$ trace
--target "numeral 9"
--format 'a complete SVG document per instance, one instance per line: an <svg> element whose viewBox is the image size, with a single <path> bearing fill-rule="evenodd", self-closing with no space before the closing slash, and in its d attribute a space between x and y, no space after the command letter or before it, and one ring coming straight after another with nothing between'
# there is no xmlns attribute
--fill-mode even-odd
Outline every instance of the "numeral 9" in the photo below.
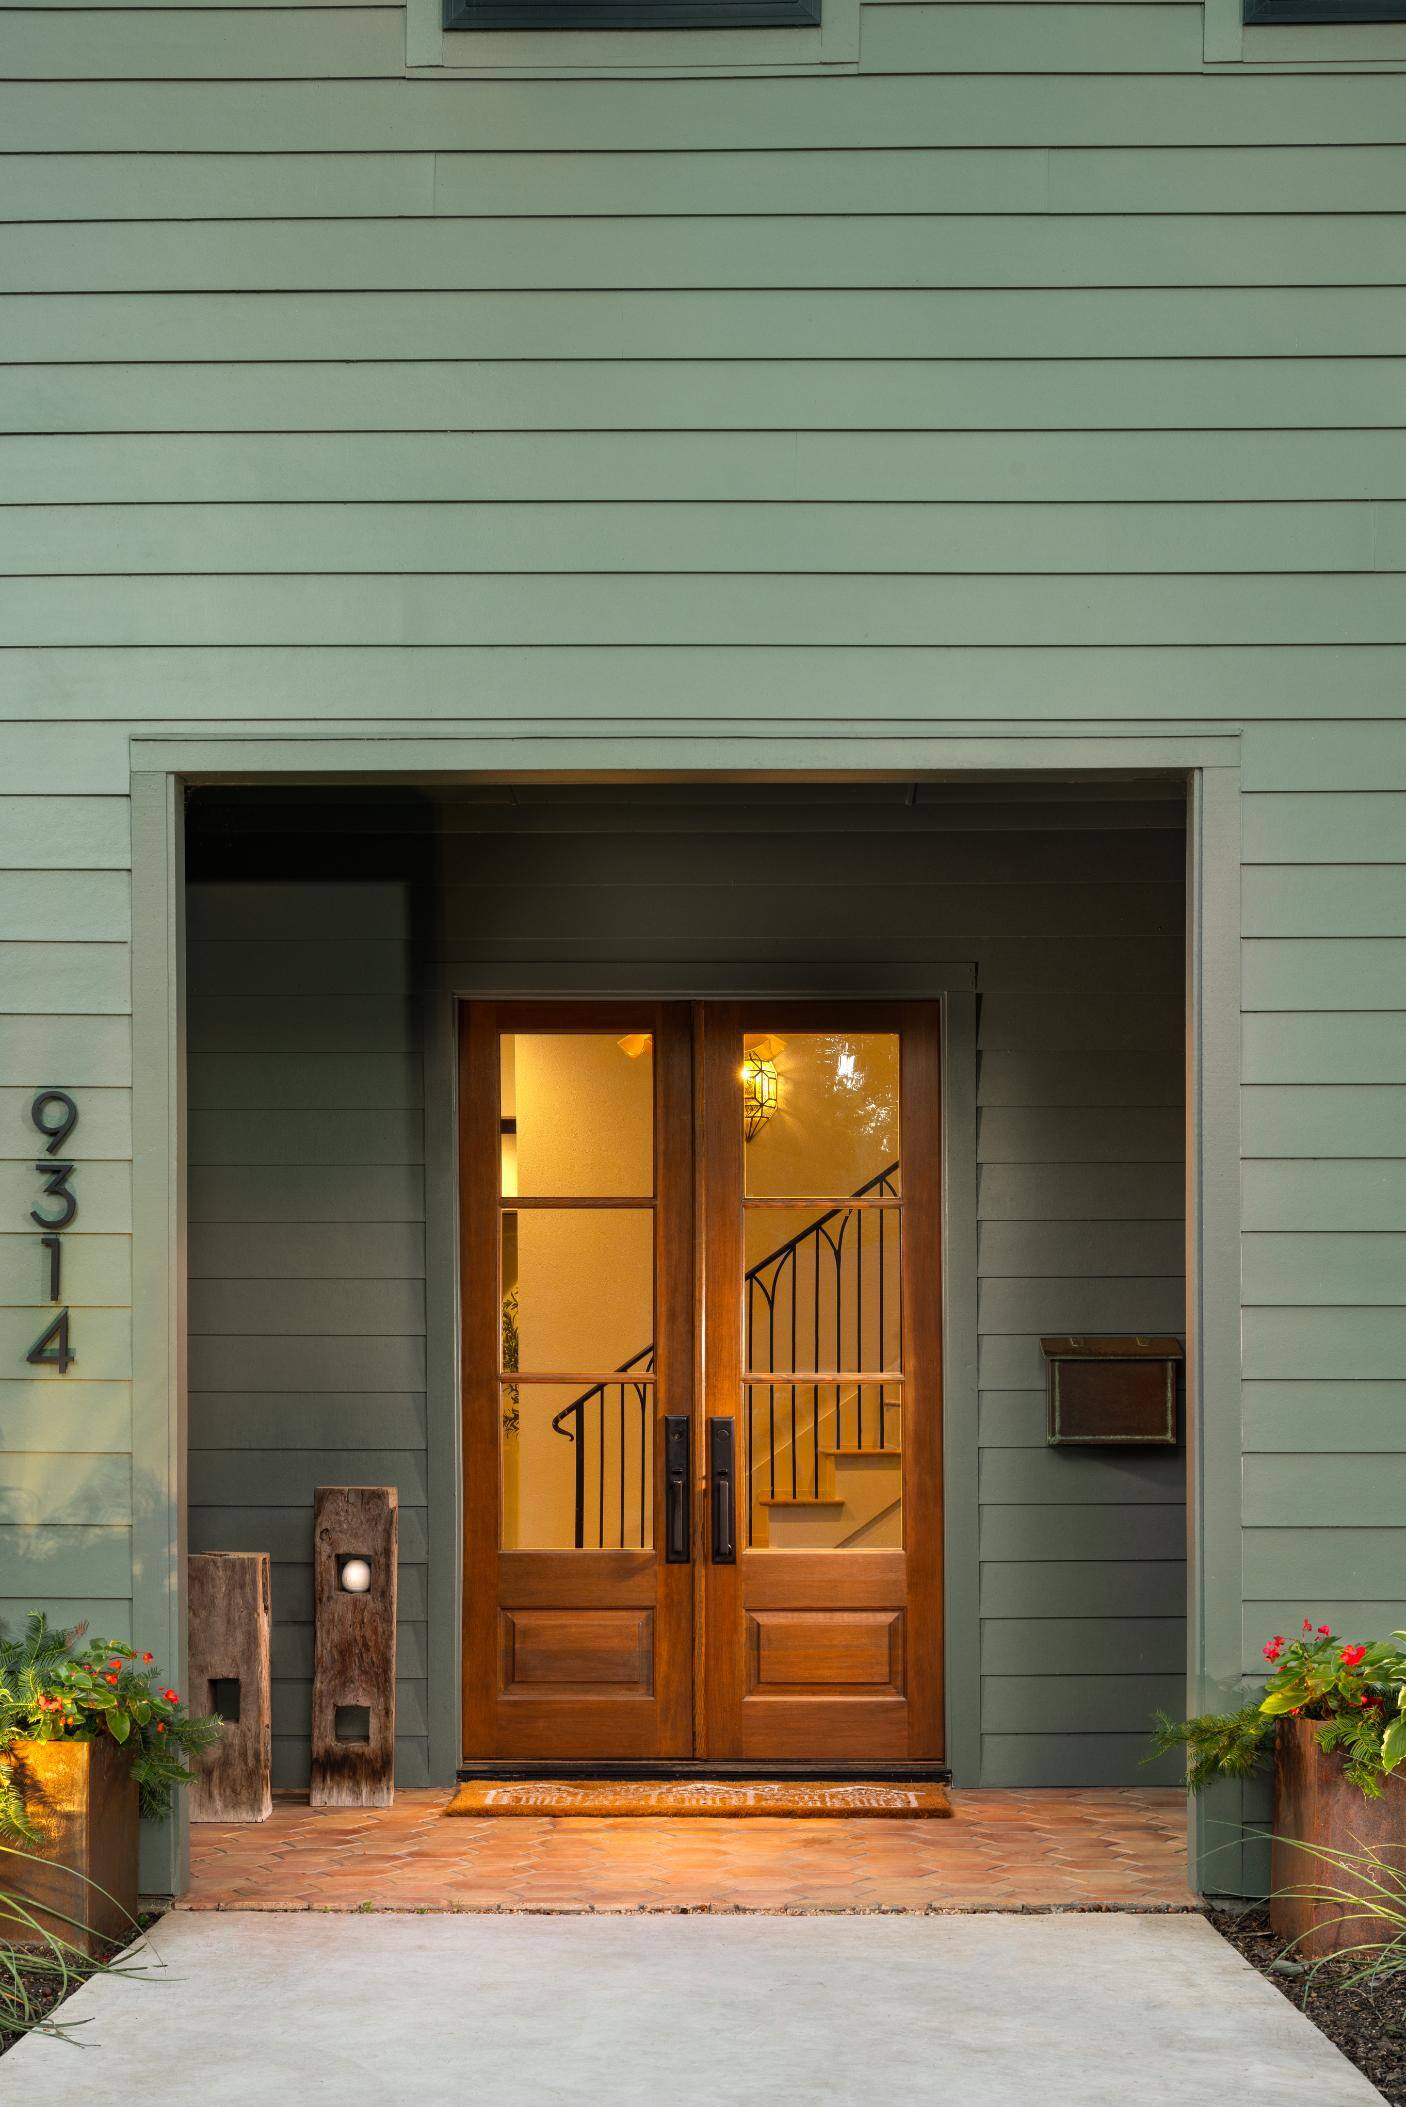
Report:
<svg viewBox="0 0 1406 2107"><path fill-rule="evenodd" d="M55 1155L72 1132L78 1121L78 1109L73 1099L66 1092L56 1089L47 1089L35 1096L30 1109L31 1122L47 1141L46 1154ZM44 1116L52 1106L60 1108L57 1124Z"/></svg>

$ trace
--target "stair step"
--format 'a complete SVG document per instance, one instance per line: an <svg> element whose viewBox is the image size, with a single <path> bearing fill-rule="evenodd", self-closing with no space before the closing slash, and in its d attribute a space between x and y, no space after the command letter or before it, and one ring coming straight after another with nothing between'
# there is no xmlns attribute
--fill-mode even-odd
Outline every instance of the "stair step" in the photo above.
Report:
<svg viewBox="0 0 1406 2107"><path fill-rule="evenodd" d="M763 1507L810 1508L842 1508L845 1504L844 1499L801 1495L774 1495L761 1497L758 1503Z"/></svg>
<svg viewBox="0 0 1406 2107"><path fill-rule="evenodd" d="M903 1452L901 1448L891 1446L881 1447L871 1447L841 1446L822 1451L825 1455L850 1459L863 1458L871 1458L883 1460L892 1460L901 1459Z"/></svg>

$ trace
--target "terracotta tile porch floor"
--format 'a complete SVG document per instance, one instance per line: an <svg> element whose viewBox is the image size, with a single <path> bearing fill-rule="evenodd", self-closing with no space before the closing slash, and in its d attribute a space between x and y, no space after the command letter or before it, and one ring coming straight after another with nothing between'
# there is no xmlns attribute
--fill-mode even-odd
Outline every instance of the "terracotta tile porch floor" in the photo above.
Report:
<svg viewBox="0 0 1406 2107"><path fill-rule="evenodd" d="M268 1822L253 1827L213 1824L193 1827L192 1886L178 1907L201 1910L616 1912L705 1910L770 1912L1010 1910L1052 1908L1179 1910L1194 1906L1185 1875L1185 1797L1177 1790L954 1791L952 1820L440 1818L448 1793L436 1789L402 1791L390 1811L313 1810L300 1798L280 1795Z"/></svg>

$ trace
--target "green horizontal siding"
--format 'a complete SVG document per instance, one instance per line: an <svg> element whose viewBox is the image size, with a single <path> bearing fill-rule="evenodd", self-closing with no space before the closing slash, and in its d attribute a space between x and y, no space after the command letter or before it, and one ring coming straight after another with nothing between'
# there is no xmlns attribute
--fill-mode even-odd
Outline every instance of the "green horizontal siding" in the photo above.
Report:
<svg viewBox="0 0 1406 2107"><path fill-rule="evenodd" d="M0 127L14 152L48 151L75 140L96 152L148 150L153 136L170 152L271 152L306 150L310 139L323 151L392 152L471 144L478 150L519 151L529 138L538 150L577 154L617 150L625 137L636 152L747 149L764 137L774 149L865 150L903 142L915 147L1282 147L1286 141L1302 149L1400 143L1400 98L1391 75L1286 75L1237 79L1229 96L1224 78L1123 76L1114 91L1098 77L876 77L843 82L811 77L778 88L766 79L732 79L720 95L700 96L694 83L675 80L572 79L507 83L450 81L111 81L96 98L83 83L22 82L0 89Z"/></svg>
<svg viewBox="0 0 1406 2107"><path fill-rule="evenodd" d="M1257 1085L1245 1090L1243 1102L1243 1142L1246 1157L1356 1157L1377 1159L1406 1153L1406 1087L1389 1084L1324 1084L1308 1085Z"/></svg>
<svg viewBox="0 0 1406 2107"><path fill-rule="evenodd" d="M310 1503L243 1505L231 1502L207 1506L193 1505L190 1511L190 1547L193 1551L226 1550L268 1550L275 1568L274 1582L280 1598L275 1601L275 1618L282 1614L281 1605L286 1598L286 1579L277 1569L290 1565L305 1567L310 1587L312 1530ZM424 1508L402 1507L399 1513L399 1560L400 1568L425 1566L428 1548L427 1527ZM329 1460L335 1459L336 1450L329 1451Z"/></svg>
<svg viewBox="0 0 1406 2107"><path fill-rule="evenodd" d="M861 156L831 152L680 152L659 159L644 191L633 156L430 152L366 154L182 154L157 167L142 154L10 154L0 215L6 219L306 219L559 213L803 213L892 211L900 187L916 213L1087 213L1105 210L1113 189L1124 211L1291 213L1405 211L1406 176L1396 147L1322 147L1309 156L1288 147L1263 147L1253 154L1223 150L1055 150L1019 146L981 152L941 147L874 147ZM191 0L170 0L175 12Z"/></svg>
<svg viewBox="0 0 1406 2107"><path fill-rule="evenodd" d="M1017 424L1042 429L1267 429L1390 424L1400 408L1405 361L1397 359L1246 359L1229 365L1203 359L1117 360L736 360L722 376L713 361L635 360L514 363L315 361L249 367L219 362L169 366L159 408L150 404L149 375L143 365L12 365L0 377L0 412L13 432L124 432L143 414L165 431L422 431L437 418L463 430L519 430L527 420L553 430L750 429L983 429ZM1369 531L1360 568L1375 561Z"/></svg>
<svg viewBox="0 0 1406 2107"><path fill-rule="evenodd" d="M377 646L15 647L9 654L0 710L18 716L80 706L99 721L131 718L135 686L149 715L216 724L230 692L256 699L264 723L378 719L393 695L409 719L458 722L468 693L492 722L531 720L574 762L586 762L572 735L598 720L649 716L665 693L688 722L706 722L726 694L730 723L820 726L823 764L904 770L925 727L959 714L963 724L1026 722L1035 730L1076 717L1091 731L1168 723L1195 693L1198 725L1219 715L1234 725L1250 714L1292 721L1330 710L1333 717L1390 715L1406 679L1406 648L1394 644L1333 647L1072 644L1035 649L1029 646L740 646L736 645ZM1338 862L1352 854L1349 822L1336 850L1315 860ZM872 714L855 719L855 694L864 694ZM1010 488L1021 487L1013 453ZM1393 860L1388 846L1374 860Z"/></svg>
<svg viewBox="0 0 1406 2107"><path fill-rule="evenodd" d="M0 936L50 945L62 942L126 941L130 931L130 890L127 872L72 870L8 869L0 872Z"/></svg>
<svg viewBox="0 0 1406 2107"><path fill-rule="evenodd" d="M1242 1288L1248 1303L1316 1306L1398 1304L1406 1267L1406 1234L1248 1234L1242 1244Z"/></svg>
<svg viewBox="0 0 1406 2107"><path fill-rule="evenodd" d="M1243 906L1245 935L1258 938L1309 937L1316 939L1353 939L1390 937L1406 927L1406 866L1362 864L1358 865L1283 866L1257 867L1244 872Z"/></svg>
<svg viewBox="0 0 1406 2107"><path fill-rule="evenodd" d="M50 871L60 842L68 868L75 870L111 870L122 874L117 883L124 887L130 856L129 810L125 796L105 798L27 795L15 796L0 794L0 825L3 829L5 867L10 871ZM53 780L61 780L59 769L52 761Z"/></svg>
<svg viewBox="0 0 1406 2107"><path fill-rule="evenodd" d="M1103 1618L985 1619L982 1630L982 1660L989 1677L1038 1677L1044 1684L1061 1675L1120 1677L1185 1676L1185 1630L1180 1617L1109 1617Z"/></svg>
<svg viewBox="0 0 1406 2107"><path fill-rule="evenodd" d="M1280 1381L1258 1380L1245 1385L1243 1415L1246 1452L1282 1452L1299 1458L1319 1451L1332 1455L1378 1455L1396 1453L1406 1441L1406 1380L1377 1381L1336 1379L1321 1381L1298 1378Z"/></svg>
<svg viewBox="0 0 1406 2107"><path fill-rule="evenodd" d="M1161 1556L1152 1553L1108 1560L1092 1555L1065 1559L1018 1555L983 1559L981 1581L981 1608L985 1618L1012 1618L1034 1624L1036 1637L1042 1639L1041 1620L1101 1619L1115 1609L1118 1615L1177 1616L1185 1600L1185 1572L1179 1546L1175 1552Z"/></svg>
<svg viewBox="0 0 1406 2107"><path fill-rule="evenodd" d="M1351 791L1324 790L1316 795L1268 793L1247 798L1244 813L1244 853L1246 863L1355 864L1399 865L1406 833L1406 792L1384 786L1381 790Z"/></svg>
<svg viewBox="0 0 1406 2107"><path fill-rule="evenodd" d="M1350 1307L1247 1307L1244 1314L1244 1365L1247 1376L1320 1378L1390 1378L1406 1365L1406 1306L1366 1310Z"/></svg>
<svg viewBox="0 0 1406 2107"><path fill-rule="evenodd" d="M1000 218L875 214L858 223L842 215L795 218L682 216L665 227L649 220L403 221L391 245L375 223L334 220L323 223L316 243L284 221L211 222L201 228L120 223L107 230L69 222L39 230L0 227L0 268L17 291L272 290L374 286L389 290L556 287L684 288L726 283L740 287L955 286L1395 285L1400 275L1401 222L1395 215L1243 215L1199 221L1176 215L1004 216Z"/></svg>
<svg viewBox="0 0 1406 2107"><path fill-rule="evenodd" d="M1379 792L1406 787L1406 723L1307 726L1290 742L1265 731L1252 731L1245 742L1244 787L1256 793L1283 791L1313 792L1351 790ZM1403 507L1390 505L1379 512L1377 541L1384 552L1399 538Z"/></svg>
<svg viewBox="0 0 1406 2107"><path fill-rule="evenodd" d="M80 1150L86 1166L101 1160L123 1165L131 1160L131 1101L128 1089L95 1087L83 1090L78 1124L69 1139ZM0 1087L0 1158L23 1159L31 1168L36 1149L36 1135L31 1114L34 1097L33 1088ZM89 1227L86 1214L70 1233L76 1240ZM113 1173L105 1170L100 1176L109 1180ZM44 940L35 937L36 947Z"/></svg>
<svg viewBox="0 0 1406 2107"><path fill-rule="evenodd" d="M1242 1220L1247 1229L1278 1231L1307 1230L1373 1232L1406 1230L1406 1161L1365 1156L1361 1160L1267 1161L1246 1162L1242 1176Z"/></svg>
<svg viewBox="0 0 1406 2107"><path fill-rule="evenodd" d="M1406 1084L1406 1015L1391 1012L1338 1014L1293 1014L1281 1012L1243 1018L1243 1077L1250 1084L1311 1084L1331 1078L1321 1086L1333 1089L1348 1084Z"/></svg>
<svg viewBox="0 0 1406 2107"><path fill-rule="evenodd" d="M393 301L369 291L165 293L158 302L136 290L34 294L0 314L0 345L13 360L238 360L367 359L778 358L815 357L815 296L804 289L723 286L706 290L400 292ZM1110 290L1095 286L1059 288L874 288L832 291L826 298L823 355L828 358L1029 358L1271 358L1289 343L1300 358L1399 357L1406 292L1400 286L1223 287L1211 304L1196 286ZM797 154L792 161L812 183L829 171L837 210L873 161L892 167L883 154ZM650 189L632 200L630 211L667 210L669 168L690 166L686 155L671 153L649 158ZM568 183L586 182L607 156L562 156ZM1003 209L990 150L976 155L993 209ZM909 195L899 163L883 202L900 211ZM180 216L189 191L165 193L162 218ZM1232 158L1242 183L1263 157L1237 151ZM760 181L752 194L753 210L778 211ZM1315 181L1317 156L1295 154L1306 184ZM1235 210L1239 196L1232 185L1220 193L1215 210ZM694 156L693 167L727 165L725 153ZM302 155L298 165L315 170L336 157ZM786 158L770 151L761 157L767 177ZM180 159L162 158L178 184ZM532 211L532 188L513 193ZM216 182L227 162L212 155ZM96 155L83 157L98 170L109 164ZM512 181L526 155L513 154Z"/></svg>
<svg viewBox="0 0 1406 2107"><path fill-rule="evenodd" d="M317 502L568 501L588 487L597 502L929 502L937 492L949 501L1047 503L1390 501L1403 487L1406 435L1399 431L1062 430L770 431L465 432L452 424L442 433L196 433L16 435L4 449L15 503L279 501L290 495ZM1152 605L1174 605L1190 588L1154 575ZM1249 607L1270 590L1250 575L1238 589ZM1274 631L1254 640L1269 646L1299 641L1296 631ZM1376 589L1367 578L1352 589L1363 599ZM1231 599L1234 582L1222 580L1215 590ZM1103 640L1083 632L1071 644ZM148 606L156 588L140 589ZM1109 580L1103 598L1120 590Z"/></svg>
<svg viewBox="0 0 1406 2107"><path fill-rule="evenodd" d="M1122 1733L1033 1732L988 1734L985 1739L988 1784L995 1787L1023 1788L1031 1777L1038 1777L1044 1787L1122 1786L1134 1775L1140 1786L1174 1786L1180 1781L1178 1759L1173 1756L1146 1763L1152 1711L1150 1707L1128 1722L1130 1730Z"/></svg>
<svg viewBox="0 0 1406 2107"><path fill-rule="evenodd" d="M123 1381L84 1379L75 1367L60 1385L43 1376L8 1378L0 1395L0 1447L7 1451L58 1454L126 1454L131 1444L131 1410L129 1386Z"/></svg>
<svg viewBox="0 0 1406 2107"><path fill-rule="evenodd" d="M127 1308L131 1297L130 1238L120 1235L97 1235L86 1231L65 1236L61 1264L65 1299L74 1306ZM0 1304L36 1304L47 1297L49 1257L32 1229L30 1233L0 1232Z"/></svg>
<svg viewBox="0 0 1406 2107"><path fill-rule="evenodd" d="M58 1524L129 1523L132 1514L131 1467L128 1456L37 1450L23 1455L11 1453L0 1456L0 1523L48 1525Z"/></svg>
<svg viewBox="0 0 1406 2107"><path fill-rule="evenodd" d="M645 163L627 148L582 156L532 152L201 152L169 156L157 167L142 153L11 153L0 214L4 219L250 219L264 217L536 216L546 213L630 214L824 212L1094 212L1106 210L1113 194L1124 211L1316 213L1406 211L1406 176L1398 147L1321 147L1309 156L1294 148L960 149L877 146L849 158L770 149L669 152ZM207 0L168 0L174 11ZM1009 6L995 27L1014 29ZM877 15L865 15L866 36Z"/></svg>
<svg viewBox="0 0 1406 2107"><path fill-rule="evenodd" d="M0 617L17 646L59 642L94 645L191 644L393 645L412 626L427 644L620 644L630 639L678 645L819 643L842 647L865 642L877 625L895 645L1071 644L1092 637L1110 644L1211 643L1402 641L1401 590L1395 577L1333 576L1303 582L1286 611L1278 585L1258 578L1167 577L1159 580L1026 578L941 580L885 576L843 580L729 575L705 578L529 580L422 577L347 580L340 578L84 581L12 579L0 584Z"/></svg>
<svg viewBox="0 0 1406 2107"><path fill-rule="evenodd" d="M443 500L432 503L262 504L44 504L0 513L0 571L239 574L271 567L283 572L555 572L570 565L587 535L599 571L970 572L1088 572L1357 571L1388 567L1379 524L1382 505L1348 502L1260 504L1251 513L1232 503L1119 504L772 501L763 508L744 502L582 504L501 500L477 505ZM688 415L688 404L675 395L676 414Z"/></svg>

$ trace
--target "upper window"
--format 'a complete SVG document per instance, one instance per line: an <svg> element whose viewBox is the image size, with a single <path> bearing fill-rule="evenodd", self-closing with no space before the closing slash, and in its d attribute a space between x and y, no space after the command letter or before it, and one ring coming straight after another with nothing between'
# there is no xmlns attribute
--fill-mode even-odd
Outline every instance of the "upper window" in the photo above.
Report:
<svg viewBox="0 0 1406 2107"><path fill-rule="evenodd" d="M816 28L821 22L821 0L443 0L443 25L446 30L610 30L721 29L776 27Z"/></svg>
<svg viewBox="0 0 1406 2107"><path fill-rule="evenodd" d="M1399 21L1406 19L1406 0L1244 0L1243 21L1248 25L1293 24L1342 24Z"/></svg>

